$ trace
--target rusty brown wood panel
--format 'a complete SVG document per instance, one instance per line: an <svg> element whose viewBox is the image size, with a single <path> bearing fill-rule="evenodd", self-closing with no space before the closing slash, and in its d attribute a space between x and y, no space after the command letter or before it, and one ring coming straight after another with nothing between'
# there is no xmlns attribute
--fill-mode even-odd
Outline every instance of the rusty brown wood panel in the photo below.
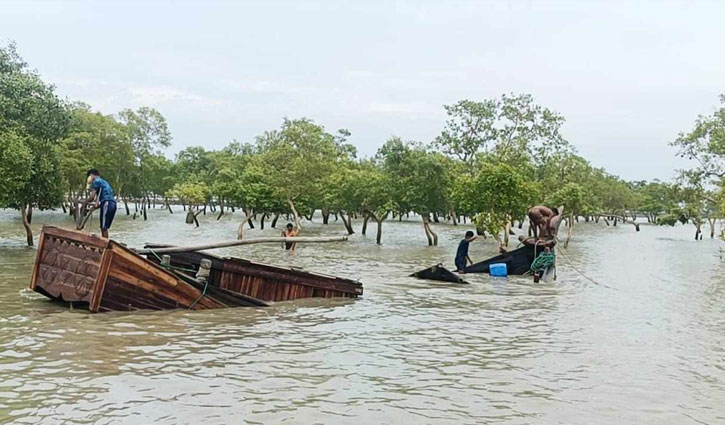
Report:
<svg viewBox="0 0 725 425"><path fill-rule="evenodd" d="M108 277L109 270L113 257L113 250L105 249L103 253L94 286L88 309L92 312L97 312L99 309L101 300L105 289L105 285Z"/></svg>
<svg viewBox="0 0 725 425"><path fill-rule="evenodd" d="M307 277L286 275L284 269L272 270L268 267L264 269L258 269L254 266L236 264L225 266L226 271L241 275L247 275L262 278L266 280L294 284L298 284L357 294L362 294L362 287L359 283L343 280L324 278L317 279L314 275Z"/></svg>
<svg viewBox="0 0 725 425"><path fill-rule="evenodd" d="M44 226L42 230L44 234L58 238L74 241L90 247L99 248L106 248L110 240L91 235L87 235L77 231L64 229L53 226Z"/></svg>
<svg viewBox="0 0 725 425"><path fill-rule="evenodd" d="M90 302L95 281L97 277L101 255L101 250L96 248L88 248L73 242L47 234L43 234L42 249L37 252L35 286L41 288L52 297L75 302Z"/></svg>
<svg viewBox="0 0 725 425"><path fill-rule="evenodd" d="M160 267L147 261L134 253L113 245L115 255L111 275L118 278L122 278L126 284L137 288L140 297L146 297L150 302L156 299L171 299L181 308L187 308L193 304L195 300L200 299L193 308L198 309L223 307L223 305L207 296L201 297L201 291L186 283L181 281L172 274Z"/></svg>
<svg viewBox="0 0 725 425"><path fill-rule="evenodd" d="M132 286L110 275L106 283L106 292L101 301L101 308L119 311L127 311L137 309L155 310L170 309L174 309L179 307L175 300L148 293L137 286Z"/></svg>

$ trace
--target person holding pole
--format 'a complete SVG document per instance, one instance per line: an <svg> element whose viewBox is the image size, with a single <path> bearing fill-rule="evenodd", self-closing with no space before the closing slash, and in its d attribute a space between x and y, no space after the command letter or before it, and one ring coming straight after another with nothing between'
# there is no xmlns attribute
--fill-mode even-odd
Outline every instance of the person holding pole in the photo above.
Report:
<svg viewBox="0 0 725 425"><path fill-rule="evenodd" d="M90 203L95 201L96 206L100 209L100 228L103 237L108 238L108 231L115 216L117 207L113 190L110 184L100 176L98 169L92 169L87 172L87 180L90 190L90 194L87 201Z"/></svg>

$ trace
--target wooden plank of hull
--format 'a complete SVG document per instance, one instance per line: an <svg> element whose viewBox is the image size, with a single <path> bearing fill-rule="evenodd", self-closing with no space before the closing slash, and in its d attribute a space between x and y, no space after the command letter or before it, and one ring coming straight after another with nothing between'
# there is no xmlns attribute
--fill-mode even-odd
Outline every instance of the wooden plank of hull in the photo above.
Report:
<svg viewBox="0 0 725 425"><path fill-rule="evenodd" d="M206 253L187 252L170 254L173 266L197 270L202 259L210 259L213 263L209 282L220 287L267 301L281 301L312 297L347 297L354 298L362 294L362 285L358 282L326 275L269 265L236 258L223 258ZM149 258L157 262L154 256Z"/></svg>

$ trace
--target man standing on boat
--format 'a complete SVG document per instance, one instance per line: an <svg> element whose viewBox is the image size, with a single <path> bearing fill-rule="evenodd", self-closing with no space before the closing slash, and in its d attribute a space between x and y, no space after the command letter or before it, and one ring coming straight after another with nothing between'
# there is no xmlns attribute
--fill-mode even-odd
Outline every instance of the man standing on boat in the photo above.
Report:
<svg viewBox="0 0 725 425"><path fill-rule="evenodd" d="M89 189L91 190L88 200L89 203L95 201L100 211L100 225L102 236L108 239L108 232L116 213L117 208L113 190L108 182L101 177L97 169L92 169L87 172Z"/></svg>

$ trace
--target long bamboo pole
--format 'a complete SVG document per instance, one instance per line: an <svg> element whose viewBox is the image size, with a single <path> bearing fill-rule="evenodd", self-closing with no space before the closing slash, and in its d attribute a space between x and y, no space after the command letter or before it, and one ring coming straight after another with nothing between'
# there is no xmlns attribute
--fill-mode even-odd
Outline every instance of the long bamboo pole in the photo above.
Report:
<svg viewBox="0 0 725 425"><path fill-rule="evenodd" d="M190 246L181 246L163 247L155 249L143 249L135 251L139 254L143 255L152 253L161 254L184 252L189 252L251 244L268 243L293 242L298 243L318 243L341 242L349 240L347 236L340 236L338 237L275 237L253 238L241 240L234 240Z"/></svg>

